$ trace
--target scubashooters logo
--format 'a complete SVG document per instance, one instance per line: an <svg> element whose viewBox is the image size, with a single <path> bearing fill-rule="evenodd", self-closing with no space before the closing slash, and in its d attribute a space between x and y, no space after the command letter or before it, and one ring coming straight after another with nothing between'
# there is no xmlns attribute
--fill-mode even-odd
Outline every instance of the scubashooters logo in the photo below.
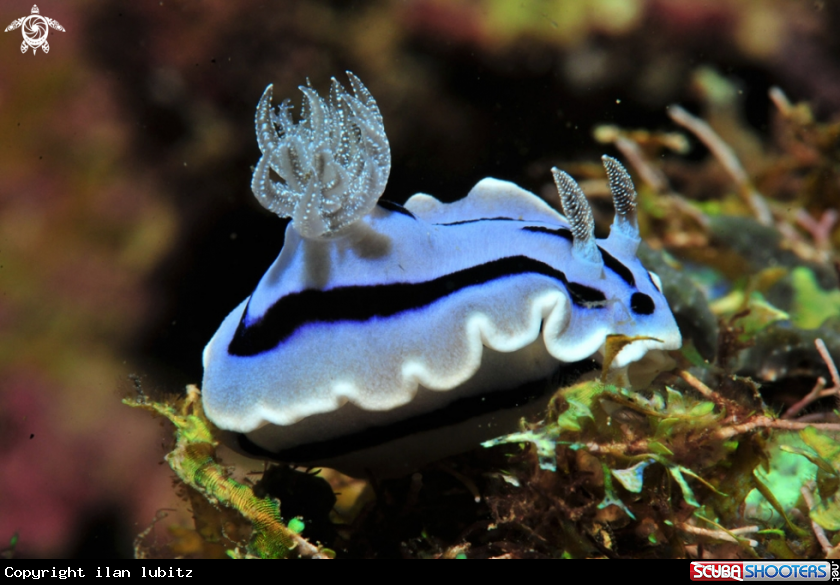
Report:
<svg viewBox="0 0 840 585"><path fill-rule="evenodd" d="M22 29L23 41L20 47L22 53L26 53L28 48L32 48L33 56L39 47L44 53L48 53L50 49L47 39L49 32L49 28L63 32L66 30L55 20L41 15L37 5L33 5L30 15L15 20L6 28L4 32L8 32L20 28Z"/></svg>
<svg viewBox="0 0 840 585"><path fill-rule="evenodd" d="M793 561L773 562L751 561L693 561L690 568L690 580L696 581L819 581L840 580L836 561L830 563L826 561Z"/></svg>

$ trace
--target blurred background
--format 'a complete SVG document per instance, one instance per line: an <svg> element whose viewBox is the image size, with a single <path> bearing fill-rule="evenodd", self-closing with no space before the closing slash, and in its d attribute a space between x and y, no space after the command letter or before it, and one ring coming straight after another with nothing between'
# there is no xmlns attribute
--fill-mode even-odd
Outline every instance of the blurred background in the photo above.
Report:
<svg viewBox="0 0 840 585"><path fill-rule="evenodd" d="M735 84L747 122L759 138L769 132L771 86L780 86L792 101L807 100L821 119L836 119L840 104L840 3L815 0L472 0L145 1L126 2L42 0L39 12L60 22L66 32L49 30L50 53L20 53L21 29L0 34L0 550L16 536L18 557L131 556L133 537L168 509L178 509L164 523L188 521L163 458L170 439L160 423L119 403L138 383L148 392L176 393L201 379L201 351L225 315L251 291L282 245L284 223L260 207L249 191L250 168L259 158L252 121L256 104L267 83L298 107L306 78L321 92L350 69L364 81L381 107L394 159L386 197L400 203L417 191L454 201L485 175L510 180L538 193L550 182L549 166L593 161L612 148L594 141L593 128L602 123L655 130L674 128L665 110L673 102L698 111L697 71L715 71ZM0 25L30 14L32 0L6 0L0 8ZM696 143L688 158L708 156Z"/></svg>

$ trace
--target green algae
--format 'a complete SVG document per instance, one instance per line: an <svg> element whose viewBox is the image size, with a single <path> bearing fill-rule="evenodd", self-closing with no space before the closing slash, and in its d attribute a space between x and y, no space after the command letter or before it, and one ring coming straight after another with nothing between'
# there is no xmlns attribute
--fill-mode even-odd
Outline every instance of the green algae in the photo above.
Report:
<svg viewBox="0 0 840 585"><path fill-rule="evenodd" d="M294 557L325 558L331 555L331 551L322 550L310 544L300 536L305 524L298 519L292 519L287 525L282 520L279 501L269 497L259 498L254 495L252 487L241 483L231 478L228 470L216 460L216 448L218 443L214 438L214 428L204 415L198 389L190 385L185 398L175 403L156 402L141 395L134 399L124 399L124 403L129 406L148 410L169 420L175 426L175 447L164 458L185 486L194 491L215 508L225 508L236 511L252 526L251 539L226 553L233 558L290 558ZM213 521L208 515L196 519L197 524Z"/></svg>

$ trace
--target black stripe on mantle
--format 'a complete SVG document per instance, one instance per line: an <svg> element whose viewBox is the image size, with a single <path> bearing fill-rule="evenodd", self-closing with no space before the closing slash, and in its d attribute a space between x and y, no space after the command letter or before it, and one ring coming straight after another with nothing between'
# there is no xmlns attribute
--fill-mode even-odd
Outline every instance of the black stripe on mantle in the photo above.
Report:
<svg viewBox="0 0 840 585"><path fill-rule="evenodd" d="M635 279L630 269L598 245L599 252L600 252L605 266L614 272L630 286L635 288ZM543 233L562 238L570 242L574 241L571 230L564 228L551 228L540 226L528 226L521 228L524 231L539 233Z"/></svg>
<svg viewBox="0 0 840 585"><path fill-rule="evenodd" d="M413 219L417 218L408 210L403 206L395 202L383 199L379 199L377 203L378 206L390 211L404 215Z"/></svg>
<svg viewBox="0 0 840 585"><path fill-rule="evenodd" d="M538 221L536 220L530 220L500 216L495 217L475 218L474 219L462 220L451 222L434 223L431 225L445 226L445 227L462 225L481 222L493 222L500 221L519 222Z"/></svg>
<svg viewBox="0 0 840 585"><path fill-rule="evenodd" d="M599 252L600 252L605 266L614 272L630 286L635 288L636 284L633 272L613 256L598 245ZM542 233L562 238L570 242L573 242L573 235L569 228L552 228L544 226L527 226L520 229L524 231L535 233ZM461 225L471 223L487 221L525 221L511 218L501 217L495 217L461 221L435 225L450 226Z"/></svg>
<svg viewBox="0 0 840 585"><path fill-rule="evenodd" d="M384 318L424 307L466 288L517 275L540 274L561 282L567 289L573 303L582 308L598 309L606 307L606 297L602 291L581 284L568 281L564 273L544 263L525 256L513 256L499 259L445 275L432 280L416 283L396 283L362 286L340 287L326 290L310 289L287 295L277 300L258 321L246 326L247 306L228 348L228 354L245 357L257 355L275 348L300 328L309 323L364 322L374 318Z"/></svg>
<svg viewBox="0 0 840 585"><path fill-rule="evenodd" d="M557 388L571 385L583 375L602 367L593 358L576 362L562 363L550 380L543 379L527 383L511 389L494 391L458 399L438 409L385 425L375 426L347 435L335 437L322 441L292 447L274 452L255 444L243 434L236 434L236 440L243 451L254 456L289 463L302 463L322 461L390 442L415 434L462 423L472 418L512 408L520 407L553 393Z"/></svg>

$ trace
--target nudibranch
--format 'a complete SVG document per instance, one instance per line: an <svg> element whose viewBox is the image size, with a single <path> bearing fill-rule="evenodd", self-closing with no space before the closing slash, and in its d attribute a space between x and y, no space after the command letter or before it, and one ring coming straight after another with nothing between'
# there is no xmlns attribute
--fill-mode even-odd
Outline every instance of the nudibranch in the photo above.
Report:
<svg viewBox="0 0 840 585"><path fill-rule="evenodd" d="M206 414L235 449L253 456L306 465L325 465L356 475L394 476L410 472L419 464L465 450L485 440L514 430L521 415L543 407L558 383L596 368L609 335L640 337L618 352L610 367L622 368L655 350L677 349L681 344L680 333L657 278L635 258L639 238L634 187L627 172L614 158L602 157L617 211L608 238L595 239L592 212L582 191L568 173L552 168L565 217L533 194L509 182L485 177L461 200L447 204L425 194L412 195L403 206L381 199L390 170L390 149L377 103L359 79L348 72L352 94L333 78L329 99L323 99L310 86L301 87L305 100L298 124L293 121L289 102L272 109L272 86L268 85L256 111L256 135L262 155L253 173L252 190L264 208L289 219L282 251L250 295L227 316L204 350L203 402Z"/></svg>

